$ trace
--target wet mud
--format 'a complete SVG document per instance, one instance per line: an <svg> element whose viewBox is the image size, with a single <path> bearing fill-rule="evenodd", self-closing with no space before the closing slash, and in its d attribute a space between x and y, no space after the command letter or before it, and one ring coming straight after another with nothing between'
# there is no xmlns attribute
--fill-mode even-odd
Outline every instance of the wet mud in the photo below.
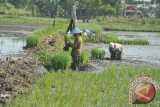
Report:
<svg viewBox="0 0 160 107"><path fill-rule="evenodd" d="M108 49L108 44L99 43L99 44L88 43L84 43L84 49L89 50L89 52L92 48L96 48L96 47L104 49L106 53L105 58L104 60L92 60L88 63L95 68L94 71L99 71L104 70L106 66L108 63L120 65L124 64L129 65L146 66L150 66L156 68L158 68L160 65L160 33L156 32L157 33L151 32L133 32L115 31L108 31L103 33L113 33L118 34L120 39L133 39L142 38L146 39L151 43L148 45L123 45L123 51L122 60L109 60L110 56L110 53Z"/></svg>

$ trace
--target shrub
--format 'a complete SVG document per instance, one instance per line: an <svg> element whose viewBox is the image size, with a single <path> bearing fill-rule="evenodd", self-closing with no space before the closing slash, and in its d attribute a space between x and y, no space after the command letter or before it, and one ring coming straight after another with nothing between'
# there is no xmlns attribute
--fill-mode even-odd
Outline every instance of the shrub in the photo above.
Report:
<svg viewBox="0 0 160 107"><path fill-rule="evenodd" d="M106 52L102 49L98 48L93 48L91 51L92 58L95 59L104 59L105 53Z"/></svg>
<svg viewBox="0 0 160 107"><path fill-rule="evenodd" d="M84 51L83 49L80 59L80 64L85 64L89 62L91 55L88 51Z"/></svg>

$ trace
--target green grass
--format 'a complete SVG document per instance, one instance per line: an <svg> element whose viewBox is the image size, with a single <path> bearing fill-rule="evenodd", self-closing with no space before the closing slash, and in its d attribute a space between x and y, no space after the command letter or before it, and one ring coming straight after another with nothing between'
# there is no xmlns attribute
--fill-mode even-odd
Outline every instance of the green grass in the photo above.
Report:
<svg viewBox="0 0 160 107"><path fill-rule="evenodd" d="M39 78L32 88L32 90L30 94L22 97L18 97L11 103L6 105L6 107L61 107L106 107L110 106L115 107L131 107L133 106L128 104L128 92L129 92L128 88L131 82L139 77L144 76L148 76L157 81L157 83L160 79L159 76L160 68L156 70L152 68L148 67L128 66L130 65L126 66L123 65L119 67L115 65L112 65L108 64L108 65L104 71L104 72L95 73L83 72L82 73L76 72L71 72L70 70L55 72L53 71L48 73L42 77ZM156 107L160 104L157 101L158 94L151 104L151 107ZM138 105L138 107L146 107L146 105Z"/></svg>
<svg viewBox="0 0 160 107"><path fill-rule="evenodd" d="M92 58L95 59L104 59L105 53L105 51L103 49L99 48L93 48L91 51Z"/></svg>
<svg viewBox="0 0 160 107"><path fill-rule="evenodd" d="M44 37L48 36L49 35L58 35L56 34L60 31L63 31L64 32L66 27L68 26L66 24L62 24L54 27L51 26L43 28L38 29L31 34L27 36L27 47L36 47L40 42L40 41L44 39ZM64 35L60 35L58 36L62 36Z"/></svg>
<svg viewBox="0 0 160 107"><path fill-rule="evenodd" d="M106 43L114 42L115 43L126 44L135 45L133 44L140 45L149 45L149 41L145 39L136 39L130 40L122 39L118 39L118 35L114 34L105 34L103 37L103 42Z"/></svg>
<svg viewBox="0 0 160 107"><path fill-rule="evenodd" d="M0 23L3 23L7 24L5 23L12 24L24 24L39 25L53 25L53 23L54 19L52 18L37 17L31 17L23 16L19 16L5 15L0 15ZM55 22L56 20L56 25L69 23L69 19L56 18L56 19Z"/></svg>
<svg viewBox="0 0 160 107"><path fill-rule="evenodd" d="M160 28L159 23L160 25L160 19L158 18L145 18L141 19L135 18L128 18L111 17L106 17L106 18L103 22L101 18L99 22L98 22L94 20L91 20L90 23L81 23L79 19L79 21L78 26L82 29L91 29L96 30L96 31L100 29L100 30L104 29L109 30L113 30L130 31L139 31L156 32L160 32ZM4 23L21 24L35 24L40 25L38 24L47 25L52 25L54 19L52 18L34 17L15 16L11 15L0 15L0 23ZM69 19L56 18L56 25L63 24L67 24L69 23Z"/></svg>
<svg viewBox="0 0 160 107"><path fill-rule="evenodd" d="M158 18L143 18L145 19L137 18L115 18L105 17L107 18L103 21L99 21L98 24L102 26L105 30L110 30L125 31L137 31L152 32L160 32L160 28L159 23L160 25L160 19Z"/></svg>

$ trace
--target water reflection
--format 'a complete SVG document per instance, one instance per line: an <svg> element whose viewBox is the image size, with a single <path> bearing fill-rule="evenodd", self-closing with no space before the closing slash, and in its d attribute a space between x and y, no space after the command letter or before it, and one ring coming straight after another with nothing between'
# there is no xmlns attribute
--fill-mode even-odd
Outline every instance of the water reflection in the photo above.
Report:
<svg viewBox="0 0 160 107"><path fill-rule="evenodd" d="M8 56L12 54L18 54L23 51L23 47L26 45L26 41L24 36L22 37L8 37L2 36L4 37L0 37L0 58L3 58L4 56Z"/></svg>

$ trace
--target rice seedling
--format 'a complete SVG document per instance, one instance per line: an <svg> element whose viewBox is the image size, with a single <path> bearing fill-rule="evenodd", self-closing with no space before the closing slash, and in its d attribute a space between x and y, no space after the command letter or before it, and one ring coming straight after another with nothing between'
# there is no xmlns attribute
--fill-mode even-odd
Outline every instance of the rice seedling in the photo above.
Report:
<svg viewBox="0 0 160 107"><path fill-rule="evenodd" d="M81 55L80 58L80 64L83 64L81 65L88 63L90 59L91 55L90 52L83 50Z"/></svg>
<svg viewBox="0 0 160 107"><path fill-rule="evenodd" d="M57 52L59 53L54 53L51 59L51 66L55 69L53 70L57 70L56 71L60 69L63 70L64 70L70 67L72 60L70 54L69 54L66 52Z"/></svg>
<svg viewBox="0 0 160 107"><path fill-rule="evenodd" d="M32 106L55 106L59 107L64 106L104 106L102 105L109 106L122 106L124 107L133 106L128 104L128 88L130 84L130 78L133 78L133 80L141 76L148 76L155 80L160 76L159 72L158 75L153 75L158 72L159 69L155 69L148 67L149 68L139 67L134 67L123 65L119 67L115 65L108 64L108 65L104 71L105 72L97 73L92 73L86 72L80 73L76 71L72 73L69 69L64 72L59 71L57 72L50 72L45 75L37 80L35 84L32 88L32 90L30 94L22 97L21 96L16 98L13 102L7 104L6 107L10 107L25 106L31 107ZM157 106L158 103L155 99L152 103L153 106ZM133 75L128 76L128 72ZM136 75L132 74L133 70ZM143 104L138 106L143 107ZM147 74L146 74L142 72L147 72ZM119 72L120 76L118 74Z"/></svg>
<svg viewBox="0 0 160 107"><path fill-rule="evenodd" d="M39 56L39 60L49 69L54 69L55 71L60 70L58 69L64 70L70 67L72 60L71 56L70 56L69 52L47 52L46 51L42 52ZM86 60L85 58L84 60Z"/></svg>
<svg viewBox="0 0 160 107"><path fill-rule="evenodd" d="M103 38L104 38L103 41L105 43L110 43L111 42L123 44L127 44L134 45L134 44L141 45L149 45L149 41L145 39L136 39L130 40L122 39L118 39L118 36L115 34L105 34Z"/></svg>
<svg viewBox="0 0 160 107"><path fill-rule="evenodd" d="M98 48L93 48L91 51L92 58L95 59L104 59L105 53L106 52L102 49Z"/></svg>

